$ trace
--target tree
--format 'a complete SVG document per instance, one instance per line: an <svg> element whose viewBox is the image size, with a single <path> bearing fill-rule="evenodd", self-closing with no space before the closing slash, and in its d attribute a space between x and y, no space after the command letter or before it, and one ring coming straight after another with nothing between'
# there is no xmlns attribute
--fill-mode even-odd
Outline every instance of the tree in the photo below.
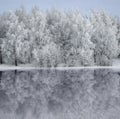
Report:
<svg viewBox="0 0 120 119"><path fill-rule="evenodd" d="M103 12L92 12L91 16L89 17L80 14L80 11L70 11L68 12L55 10L55 9L45 12L41 11L38 7L34 7L30 13L27 13L24 7L22 7L13 12L7 12L6 14L0 15L0 64L4 63L13 64L17 66L19 64L25 64L27 63L47 67L47 66L51 67L62 66L74 67L81 66L90 66L95 64L102 66L111 65L112 59L117 57L119 53L120 39L120 25L119 18L114 17Z"/></svg>
<svg viewBox="0 0 120 119"><path fill-rule="evenodd" d="M47 12L47 21L48 29L50 29L50 34L51 32L53 42L58 46L60 46L61 56L60 65L62 64L67 66L66 63L67 65L66 61L67 63L67 55L69 51L71 46L70 42L72 31L71 25L69 21L69 17L66 15L68 14L63 11L59 11L54 9L52 10Z"/></svg>
<svg viewBox="0 0 120 119"><path fill-rule="evenodd" d="M36 52L33 52L37 50L38 53L42 48L43 47L50 42L51 37L49 33L49 29L47 29L46 24L46 17L44 13L40 11L37 7L35 7L32 9L32 13L30 15L29 26L29 30L30 46L30 51L31 57L32 57L34 62L36 62L36 57L35 55L37 54L33 54Z"/></svg>
<svg viewBox="0 0 120 119"><path fill-rule="evenodd" d="M46 67L54 67L58 66L58 65L60 61L60 50L59 46L57 46L54 42L50 42L50 43L44 46L41 50L37 52L38 51L34 51L38 54L36 54L36 58L39 58L37 59L41 66Z"/></svg>
<svg viewBox="0 0 120 119"><path fill-rule="evenodd" d="M67 60L68 62L68 66L82 66L80 65L85 66L94 65L93 53L94 45L91 41L91 33L92 29L89 19L81 15L79 11L73 11L75 12L71 12L69 15L70 20L72 28L71 41L70 39L71 43L71 48L69 52L69 55Z"/></svg>
<svg viewBox="0 0 120 119"><path fill-rule="evenodd" d="M120 21L119 17L113 17L113 21L116 26L117 24L117 31L116 38L118 42L118 56L120 56Z"/></svg>
<svg viewBox="0 0 120 119"><path fill-rule="evenodd" d="M1 46L3 46L4 40L6 38L6 34L8 30L8 24L6 22L8 18L8 14L6 13L2 14L0 16L0 64L4 63L3 53L3 49L5 49Z"/></svg>
<svg viewBox="0 0 120 119"><path fill-rule="evenodd" d="M26 36L27 32L24 28L24 26L23 22L18 23L20 22L18 22L18 18L14 13L10 13L8 19L7 24L8 22L9 29L8 27L8 31L6 35L6 39L5 39L3 47L4 47L4 52L6 56L6 62L14 64L17 66L19 62L18 63L18 59L20 58L20 53L22 49L22 47L21 47L24 42L24 40Z"/></svg>
<svg viewBox="0 0 120 119"><path fill-rule="evenodd" d="M15 11L15 15L18 17L18 21L20 22L24 22L22 23L27 24L28 20L27 21L28 16L26 12L26 8L25 10L24 6L21 6L20 8Z"/></svg>
<svg viewBox="0 0 120 119"><path fill-rule="evenodd" d="M93 34L91 39L95 44L95 49L94 53L95 63L98 65L103 65L103 66L107 65L111 65L111 62L114 57L117 57L118 53L118 41L116 39L117 28L115 24L113 22L111 17L103 12L93 12L91 15L90 20L91 18L91 23L93 26Z"/></svg>

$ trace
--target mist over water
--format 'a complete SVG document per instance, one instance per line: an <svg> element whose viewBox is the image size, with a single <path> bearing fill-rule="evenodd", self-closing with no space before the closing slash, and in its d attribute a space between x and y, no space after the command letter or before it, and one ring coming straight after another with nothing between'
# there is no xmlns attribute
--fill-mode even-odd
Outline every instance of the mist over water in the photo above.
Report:
<svg viewBox="0 0 120 119"><path fill-rule="evenodd" d="M113 70L103 69L91 70L85 69L83 70L68 70L70 71L65 70L61 71L55 70L41 70L19 71L6 71L0 72L0 119L119 119L120 117L120 72L114 72Z"/></svg>

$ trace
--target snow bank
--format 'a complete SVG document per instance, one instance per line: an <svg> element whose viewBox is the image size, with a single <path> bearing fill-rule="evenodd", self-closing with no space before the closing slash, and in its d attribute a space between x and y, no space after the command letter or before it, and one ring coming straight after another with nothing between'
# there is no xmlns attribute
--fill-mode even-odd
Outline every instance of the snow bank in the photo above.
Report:
<svg viewBox="0 0 120 119"><path fill-rule="evenodd" d="M18 66L6 65L0 65L0 71L9 70L76 70L87 69L91 70L98 69L108 69L117 70L118 71L119 70L120 72L120 66L91 66L87 67L89 66L83 67L36 67L27 65L23 66L22 64L22 66Z"/></svg>

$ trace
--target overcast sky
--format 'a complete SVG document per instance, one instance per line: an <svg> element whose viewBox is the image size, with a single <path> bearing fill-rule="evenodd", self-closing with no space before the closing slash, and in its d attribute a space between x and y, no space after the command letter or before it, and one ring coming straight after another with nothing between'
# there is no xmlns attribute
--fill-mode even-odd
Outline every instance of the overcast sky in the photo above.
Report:
<svg viewBox="0 0 120 119"><path fill-rule="evenodd" d="M92 10L104 10L109 13L115 15L119 15L120 17L120 0L0 0L0 13L7 11L16 10L14 9L21 7L19 6L24 6L28 11L34 6L38 6L39 8L44 10L52 8L61 9L63 10L80 9L81 12L87 14Z"/></svg>

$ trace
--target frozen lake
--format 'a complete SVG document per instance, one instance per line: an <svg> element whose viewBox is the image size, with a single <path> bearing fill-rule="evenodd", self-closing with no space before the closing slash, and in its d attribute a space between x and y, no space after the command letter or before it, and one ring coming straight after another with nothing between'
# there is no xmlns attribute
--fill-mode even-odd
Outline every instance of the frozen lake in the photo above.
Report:
<svg viewBox="0 0 120 119"><path fill-rule="evenodd" d="M87 69L82 69L80 70L41 70L19 71L1 71L0 74L0 119L120 119L120 73L115 71L111 69L97 69L93 70Z"/></svg>

